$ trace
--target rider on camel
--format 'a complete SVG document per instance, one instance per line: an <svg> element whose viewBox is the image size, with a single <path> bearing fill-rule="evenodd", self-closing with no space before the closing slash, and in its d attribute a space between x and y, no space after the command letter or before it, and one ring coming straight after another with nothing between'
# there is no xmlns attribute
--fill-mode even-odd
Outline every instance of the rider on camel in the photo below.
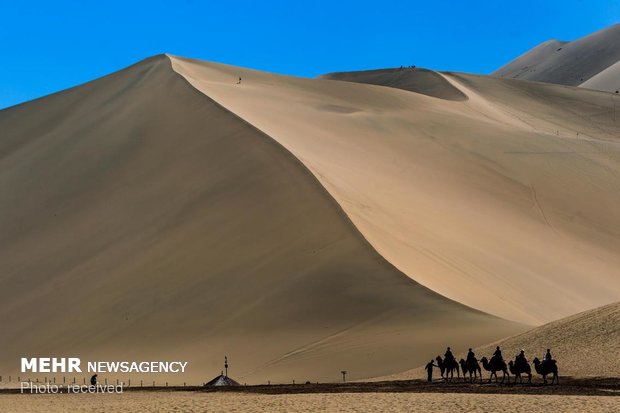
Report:
<svg viewBox="0 0 620 413"><path fill-rule="evenodd" d="M525 352L522 348L520 352L518 355L517 354L515 361L515 365L520 366L524 366L528 363L525 354Z"/></svg>
<svg viewBox="0 0 620 413"><path fill-rule="evenodd" d="M465 361L476 361L475 354L472 349L473 348L469 348L467 355L467 360Z"/></svg>
<svg viewBox="0 0 620 413"><path fill-rule="evenodd" d="M499 346L497 346L492 358L498 361L503 361L503 358L502 353Z"/></svg>
<svg viewBox="0 0 620 413"><path fill-rule="evenodd" d="M444 356L446 362L453 361L455 360L453 353L451 352L451 348L449 347L448 346Z"/></svg>

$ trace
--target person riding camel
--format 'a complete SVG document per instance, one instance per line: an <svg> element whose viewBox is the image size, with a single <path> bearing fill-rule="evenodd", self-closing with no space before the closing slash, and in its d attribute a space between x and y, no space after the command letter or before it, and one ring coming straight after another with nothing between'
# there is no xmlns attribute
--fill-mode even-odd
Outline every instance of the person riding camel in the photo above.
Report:
<svg viewBox="0 0 620 413"><path fill-rule="evenodd" d="M547 364L551 363L553 359L551 354L550 349L547 349L547 351L544 357L543 362L543 363Z"/></svg>
<svg viewBox="0 0 620 413"><path fill-rule="evenodd" d="M493 354L492 360L503 361L503 358L502 353L499 346L497 346L495 351Z"/></svg>
<svg viewBox="0 0 620 413"><path fill-rule="evenodd" d="M445 362L454 361L455 359L450 347L447 347L447 349L444 355L444 358Z"/></svg>
<svg viewBox="0 0 620 413"><path fill-rule="evenodd" d="M469 348L467 355L467 360L465 360L469 362L472 361L476 361L475 354L472 349L473 348Z"/></svg>
<svg viewBox="0 0 620 413"><path fill-rule="evenodd" d="M518 366L524 366L528 363L525 355L525 351L522 349L521 349L519 354L516 356L515 361L515 365Z"/></svg>

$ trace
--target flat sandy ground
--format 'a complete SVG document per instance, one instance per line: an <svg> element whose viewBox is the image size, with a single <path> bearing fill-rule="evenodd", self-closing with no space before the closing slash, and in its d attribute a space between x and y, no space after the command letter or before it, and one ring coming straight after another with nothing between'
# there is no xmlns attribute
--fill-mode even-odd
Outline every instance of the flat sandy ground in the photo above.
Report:
<svg viewBox="0 0 620 413"><path fill-rule="evenodd" d="M503 410L537 412L549 411L566 412L616 412L620 410L620 397L590 396L560 396L455 394L423 393L415 394L393 393L368 393L269 395L255 394L158 392L158 393L137 392L120 395L100 395L96 397L85 395L39 395L35 396L13 395L0 395L0 410L4 412L118 412L133 411L150 412L203 411L252 412L262 411L277 412L291 411L298 412L327 411L334 412L372 412L395 411L420 412L452 412L456 411L479 412L494 412Z"/></svg>

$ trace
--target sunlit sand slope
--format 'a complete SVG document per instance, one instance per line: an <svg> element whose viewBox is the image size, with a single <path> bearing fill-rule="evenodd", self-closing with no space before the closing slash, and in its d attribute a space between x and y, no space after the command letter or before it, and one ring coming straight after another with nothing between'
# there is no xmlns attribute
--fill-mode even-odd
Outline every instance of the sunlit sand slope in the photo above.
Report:
<svg viewBox="0 0 620 413"><path fill-rule="evenodd" d="M620 303L615 303L581 313L543 325L521 334L484 346L474 350L478 358L485 356L490 358L498 344L506 360L514 359L521 349L525 350L526 356L530 362L536 357L542 360L548 347L551 351L558 364L560 375L579 377L593 376L604 377L620 377L620 360L617 356L620 351ZM380 379L398 380L424 377L425 370L421 367L409 371ZM457 348L458 358L465 357L467 348ZM434 356L429 354L429 359ZM443 354L442 350L437 353Z"/></svg>
<svg viewBox="0 0 620 413"><path fill-rule="evenodd" d="M446 342L482 343L522 331L522 327L479 312L449 300L411 280L386 261L365 240L339 206L301 162L271 138L192 87L184 78L172 70L169 58L158 56L96 81L48 97L0 111L0 320L0 376L18 375L20 356L79 356L86 360L188 360L189 372L181 376L132 376L136 379L199 384L219 374L224 354L231 360L231 376L244 383L339 380L341 370L348 370L350 379L390 373L421 363L423 353ZM100 378L128 380L132 375L101 374Z"/></svg>
<svg viewBox="0 0 620 413"><path fill-rule="evenodd" d="M609 67L591 78L580 85L580 87L591 89L608 91L614 93L620 93L620 60Z"/></svg>
<svg viewBox="0 0 620 413"><path fill-rule="evenodd" d="M620 119L613 108L620 107L620 98L605 93L548 84L450 73L442 75L442 84L467 96L467 101L453 101L400 89L401 71L385 72L370 83L383 82L384 86L351 83L360 77L358 72L337 75L342 81L288 77L207 62L173 57L173 67L199 90L282 144L307 166L343 208L357 228L384 258L415 280L448 298L499 316L532 324L543 323L618 300L620 296L620 193Z"/></svg>
<svg viewBox="0 0 620 413"><path fill-rule="evenodd" d="M589 376L620 377L620 358L616 356L620 353L620 303L615 303L574 315L542 326L478 350L481 355L491 355L496 344L501 346L507 360L515 357L521 349L526 350L526 355L531 361L535 356L542 360L547 348L551 349L554 358L558 361L561 374L573 376Z"/></svg>

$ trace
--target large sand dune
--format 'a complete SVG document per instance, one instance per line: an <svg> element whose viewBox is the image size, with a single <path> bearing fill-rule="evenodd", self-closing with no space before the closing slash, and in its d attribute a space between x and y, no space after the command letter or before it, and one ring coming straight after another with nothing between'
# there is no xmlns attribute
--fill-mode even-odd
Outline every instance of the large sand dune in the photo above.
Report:
<svg viewBox="0 0 620 413"><path fill-rule="evenodd" d="M189 359L191 371L176 383L205 381L219 372L222 355L231 357L231 376L242 382L336 380L344 368L352 379L392 374L420 364L438 348L475 346L523 331L524 326L497 317L529 324L541 323L614 301L620 297L619 212L620 128L614 110L619 98L609 94L582 89L520 81L424 71L383 71L370 79L338 74L340 80L295 78L184 58L159 56L85 85L0 112L0 255L1 375L16 374L19 356L72 355L101 360Z"/></svg>
<svg viewBox="0 0 620 413"><path fill-rule="evenodd" d="M220 372L222 356L229 355L232 376L242 382L337 380L344 368L352 379L397 372L422 362L423 354L447 342L481 344L523 330L522 326L476 311L448 299L411 280L378 254L302 162L251 124L197 90L172 69L169 57L158 56L96 81L0 112L0 285L0 349L0 374L18 376L19 356L79 356L85 360L189 360L189 372L182 376L139 377L148 380L201 383ZM346 119L347 113L372 110L376 104L390 110L401 105L391 95L374 102L383 89L342 82L303 80L259 74L274 81L274 92L287 88L288 100L262 101L267 107L287 104L296 94L296 85L317 84L316 105L308 115L308 122L317 111ZM232 88L260 99L270 89L250 76L238 87L220 79L238 71L229 67L227 72L212 78L221 88ZM322 136L299 135L319 152L334 150L321 144ZM273 121L293 126L305 113L292 118L275 111ZM341 105L326 101L319 92L331 88ZM101 374L100 380L128 379L131 375ZM376 140L383 125L366 124ZM346 167L346 152L325 157L326 163L340 157ZM346 182L347 174L325 177L335 183ZM332 130L324 125L324 137L331 138ZM348 98L337 98L344 89ZM182 61L173 59L178 71Z"/></svg>
<svg viewBox="0 0 620 413"><path fill-rule="evenodd" d="M529 80L576 86L581 86L593 89L615 92L620 81L620 73L617 69L609 72L596 81L593 78L607 70L620 60L620 24L617 24L571 42L552 40L545 42L513 60L493 73L496 76ZM593 79L590 83L587 83L589 79Z"/></svg>
<svg viewBox="0 0 620 413"><path fill-rule="evenodd" d="M531 324L542 323L615 301L620 297L620 212L616 207L620 202L620 121L613 110L620 98L606 93L554 85L452 73L424 77L424 88L440 85L443 91L457 89L469 99L458 101L412 92L406 80L419 79L417 70L341 73L336 76L342 81L288 77L207 62L173 57L173 67L199 90L282 144L307 166L343 208L356 226L382 256L416 281L452 299L499 316ZM387 85L353 84L360 81Z"/></svg>

